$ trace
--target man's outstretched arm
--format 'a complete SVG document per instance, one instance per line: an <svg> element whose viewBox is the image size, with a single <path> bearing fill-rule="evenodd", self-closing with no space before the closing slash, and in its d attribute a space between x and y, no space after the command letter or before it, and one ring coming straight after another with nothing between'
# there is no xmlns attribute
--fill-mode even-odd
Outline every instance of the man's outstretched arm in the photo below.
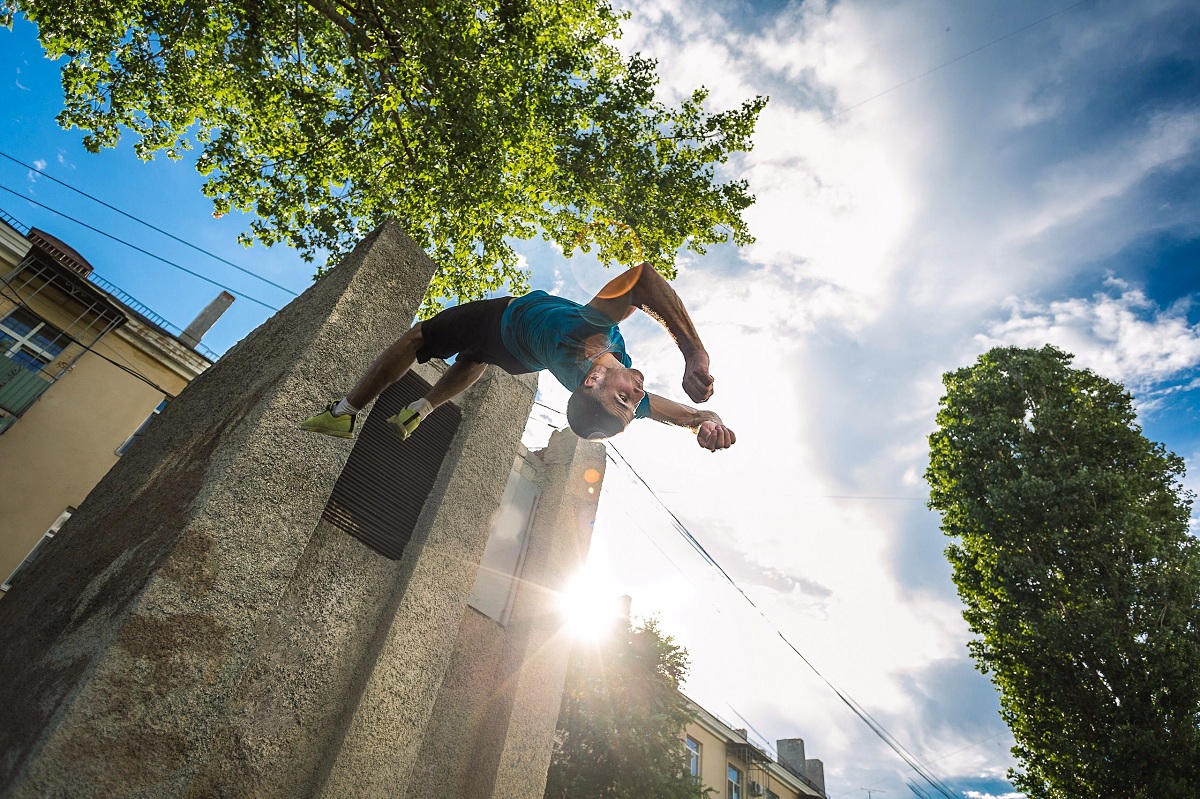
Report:
<svg viewBox="0 0 1200 799"><path fill-rule="evenodd" d="M687 428L697 433L697 440L700 446L711 451L728 448L735 443L736 437L732 430L725 426L719 416L714 412L697 410L649 392L651 415L649 417L659 422Z"/></svg>
<svg viewBox="0 0 1200 799"><path fill-rule="evenodd" d="M625 272L608 283L589 304L616 322L624 321L635 308L640 308L664 325L673 338L685 359L684 390L693 401L706 402L713 393L713 378L709 372L710 359L681 300L670 284L649 265L644 263Z"/></svg>

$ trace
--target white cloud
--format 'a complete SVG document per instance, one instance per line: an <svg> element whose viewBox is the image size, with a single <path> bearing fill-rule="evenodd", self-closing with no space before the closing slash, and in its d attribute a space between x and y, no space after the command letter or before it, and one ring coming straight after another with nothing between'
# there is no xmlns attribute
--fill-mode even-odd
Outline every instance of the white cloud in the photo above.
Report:
<svg viewBox="0 0 1200 799"><path fill-rule="evenodd" d="M32 185L37 182L40 176L35 170L28 170L26 174L27 182ZM44 170L47 164L47 162L43 159L38 159L33 161L33 165L37 171Z"/></svg>
<svg viewBox="0 0 1200 799"><path fill-rule="evenodd" d="M1047 171L1034 187L1039 200L1027 218L1018 221L1010 235L1016 241L1037 239L1049 230L1066 226L1089 216L1106 213L1102 206L1126 195L1130 189L1157 171L1178 165L1194 154L1200 141L1200 112L1158 113L1146 120L1136 135L1120 139L1110 146L1089 152L1056 165Z"/></svg>
<svg viewBox="0 0 1200 799"><path fill-rule="evenodd" d="M739 435L736 447L709 456L685 433L644 422L614 442L780 630L914 751L938 760L943 778L973 779L977 799L1017 799L1002 789L1011 741L989 738L999 721L991 686L966 661L967 630L948 575L936 519L918 503L854 501L838 497L922 495L927 436L941 391L938 376L991 343L1057 344L1078 354L1078 363L1117 379L1155 387L1200 365L1200 335L1182 304L1158 308L1144 294L1115 280L1091 298L1071 286L1097 284L1096 265L1151 234L1200 227L1193 203L1146 202L1154 182L1197 163L1200 114L1178 105L1097 120L1083 113L1113 90L1112 80L1173 45L1162 37L1125 46L1174 3L1164 0L1066 14L825 122L831 112L845 110L1047 13L1034 1L985 6L930 0L789 3L776 14L707 0L649 0L636 6L621 47L656 57L668 102L704 83L717 110L769 93L752 152L731 162L726 176L747 179L759 202L746 214L757 244L682 260L675 285L712 352L717 391L711 405ZM824 758L831 791L840 795L885 777L880 789L903 793L905 776L893 757L777 639L770 627L680 539L664 511L612 463L592 550L635 601L635 614L658 613L694 658L688 690L699 701L734 705L766 735L806 737L812 756ZM634 358L655 391L679 399L680 355L650 322L622 325ZM586 297L609 275L575 258L554 277L569 297ZM973 693L968 706L936 680L949 672ZM548 403L561 407L567 395L543 380Z"/></svg>
<svg viewBox="0 0 1200 799"><path fill-rule="evenodd" d="M1004 344L1035 348L1050 343L1076 355L1076 363L1135 389L1145 389L1193 370L1200 364L1200 325L1189 325L1187 317L1190 301L1180 301L1167 308L1160 308L1140 291L1115 278L1107 280L1107 289L1089 298L1075 298L1044 303L1014 298L1008 299L1009 319L990 326L986 335L977 336L977 340L984 348Z"/></svg>

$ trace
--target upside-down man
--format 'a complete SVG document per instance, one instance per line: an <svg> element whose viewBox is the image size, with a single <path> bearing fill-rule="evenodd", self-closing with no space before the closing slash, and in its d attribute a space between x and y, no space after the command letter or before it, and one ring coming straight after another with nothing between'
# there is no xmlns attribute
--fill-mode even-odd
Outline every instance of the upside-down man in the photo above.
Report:
<svg viewBox="0 0 1200 799"><path fill-rule="evenodd" d="M417 324L380 355L346 398L329 404L324 412L301 423L304 430L345 438L354 438L356 413L407 372L416 360L423 363L432 358L458 357L426 395L387 421L402 440L407 439L430 412L476 383L490 362L513 375L548 370L573 394L567 404L568 423L577 436L599 440L622 432L632 419L645 417L696 431L699 446L714 452L734 444L736 437L714 412L698 410L643 390L643 374L633 367L617 324L640 308L664 325L675 340L685 360L683 389L694 402L706 402L712 394L714 379L709 373L710 359L677 293L649 264L642 264L613 279L585 306L538 290L518 298L506 297L461 304Z"/></svg>

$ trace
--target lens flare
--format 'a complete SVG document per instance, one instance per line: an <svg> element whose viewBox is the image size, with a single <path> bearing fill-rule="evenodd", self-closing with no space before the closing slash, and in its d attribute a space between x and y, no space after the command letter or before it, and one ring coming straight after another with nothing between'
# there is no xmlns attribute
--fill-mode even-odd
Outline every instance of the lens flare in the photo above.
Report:
<svg viewBox="0 0 1200 799"><path fill-rule="evenodd" d="M618 597L613 595L611 587L595 575L584 571L573 576L559 595L558 606L564 620L563 629L576 639L587 641L598 640L612 630L622 610Z"/></svg>

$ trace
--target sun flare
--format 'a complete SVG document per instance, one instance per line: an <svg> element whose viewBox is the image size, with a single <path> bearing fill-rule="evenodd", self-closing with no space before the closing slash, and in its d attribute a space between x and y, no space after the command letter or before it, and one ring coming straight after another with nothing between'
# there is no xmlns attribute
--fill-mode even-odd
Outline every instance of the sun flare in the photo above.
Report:
<svg viewBox="0 0 1200 799"><path fill-rule="evenodd" d="M572 577L559 595L558 606L564 620L564 630L578 640L598 640L614 628L618 619L622 617L622 601L612 593L611 583L585 570Z"/></svg>

